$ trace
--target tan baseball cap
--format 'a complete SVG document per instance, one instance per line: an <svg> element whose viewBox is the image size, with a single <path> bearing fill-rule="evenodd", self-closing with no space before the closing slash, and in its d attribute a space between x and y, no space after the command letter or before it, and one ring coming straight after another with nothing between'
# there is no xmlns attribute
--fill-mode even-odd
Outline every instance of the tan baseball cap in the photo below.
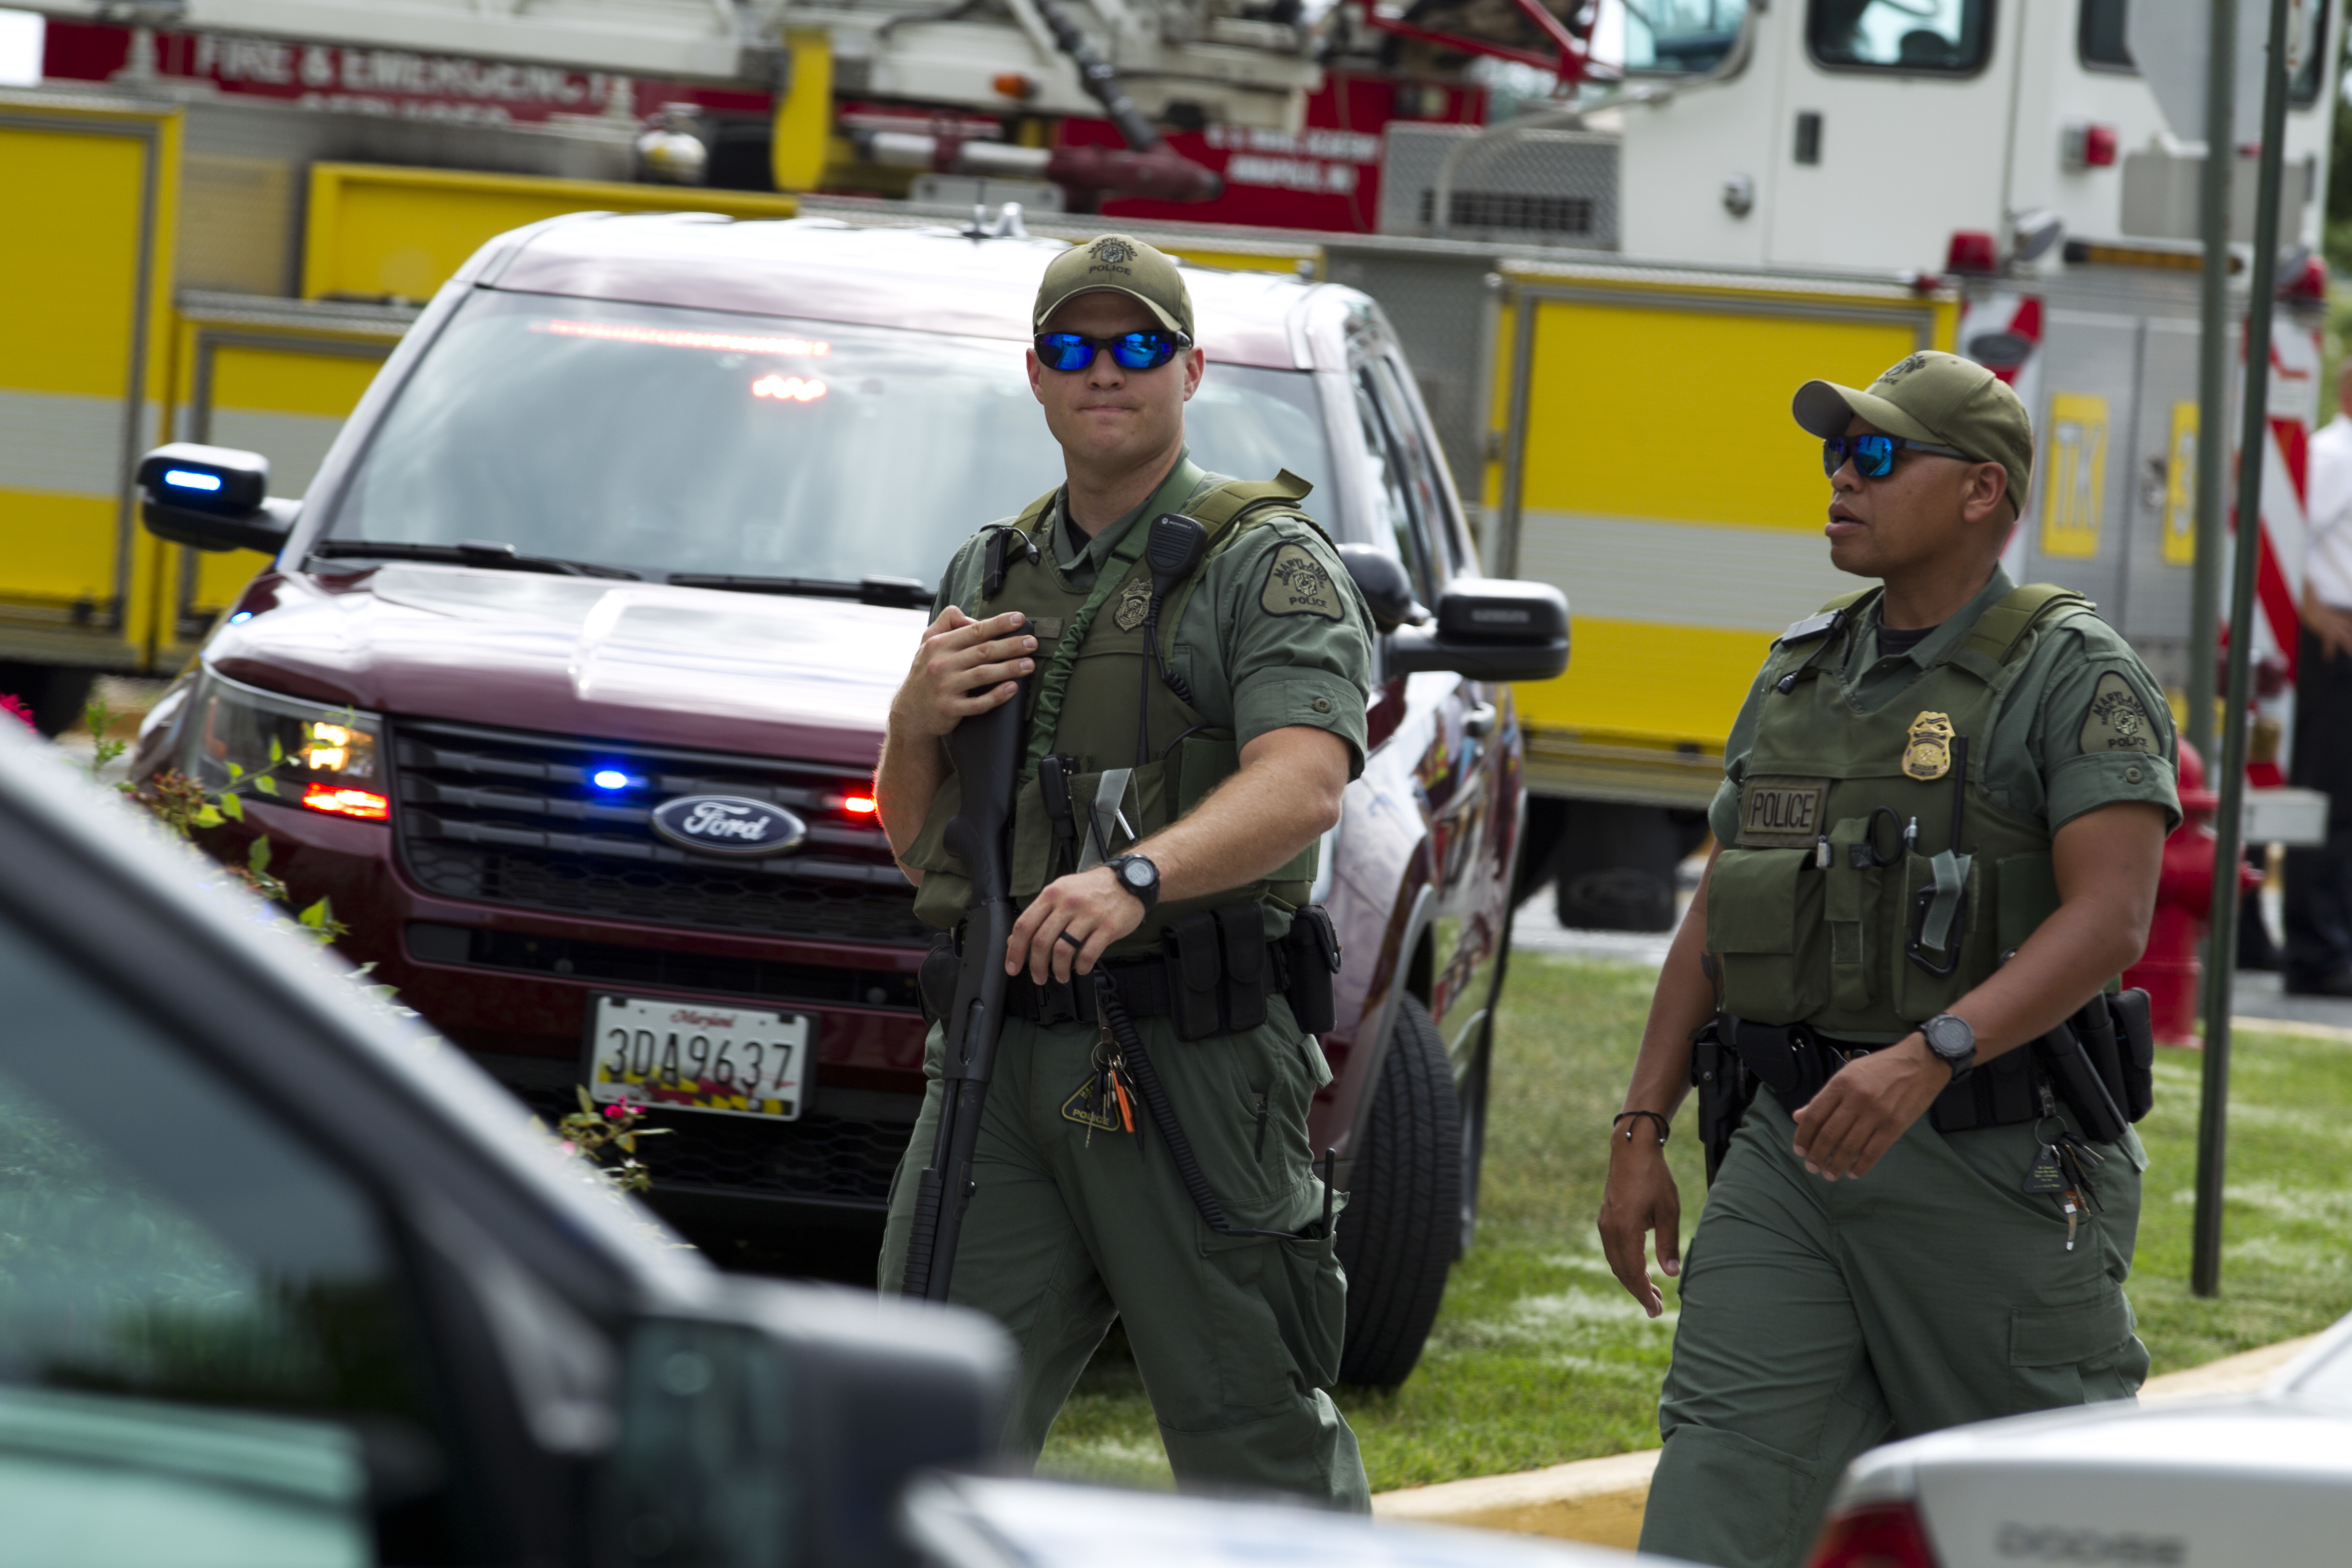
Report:
<svg viewBox="0 0 2352 1568"><path fill-rule="evenodd" d="M1795 393L1791 415L1808 433L1825 438L1843 434L1856 416L1886 434L1955 448L1977 461L1999 463L2004 469L2013 517L2021 511L2032 468L2032 434L2027 411L2016 394L1984 366L1961 356L1938 351L1922 351L1909 355L1884 372L1865 391L1818 380L1807 382Z"/></svg>
<svg viewBox="0 0 2352 1568"><path fill-rule="evenodd" d="M1083 293L1107 291L1125 294L1143 303L1165 328L1192 339L1194 334L1192 300L1179 267L1168 255L1129 236L1105 235L1063 252L1048 266L1036 296L1032 331L1043 331L1049 317L1066 301Z"/></svg>

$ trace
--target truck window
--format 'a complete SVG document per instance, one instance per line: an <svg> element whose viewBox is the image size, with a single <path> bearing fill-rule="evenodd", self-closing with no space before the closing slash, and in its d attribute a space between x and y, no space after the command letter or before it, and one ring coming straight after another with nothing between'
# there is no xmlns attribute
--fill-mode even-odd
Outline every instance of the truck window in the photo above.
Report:
<svg viewBox="0 0 2352 1568"><path fill-rule="evenodd" d="M1810 0L1807 37L1814 59L1822 66L1919 74L1961 75L1974 72L1984 64L1989 47L1990 0Z"/></svg>
<svg viewBox="0 0 2352 1568"><path fill-rule="evenodd" d="M1719 64L1737 40L1746 0L1618 0L1622 11L1623 67L1630 71L1664 73L1706 71ZM1608 19L1604 16L1595 37L1606 35Z"/></svg>
<svg viewBox="0 0 2352 1568"><path fill-rule="evenodd" d="M1365 469L1364 490L1371 498L1370 542L1393 552L1413 577L1417 594L1424 603L1433 603L1433 573L1418 523L1416 489L1402 447L1391 432L1390 414L1381 405L1371 364L1360 365L1352 378Z"/></svg>
<svg viewBox="0 0 2352 1568"><path fill-rule="evenodd" d="M2137 66L2127 45L2126 22L2129 0L2081 0L2078 26L2078 57L2088 69L2137 73ZM2289 84L2289 100L2298 107L2309 107L2318 96L2320 81L2320 49L2306 42ZM2327 0L2321 0L2301 14L2309 30L2306 38L2324 40L2327 36Z"/></svg>
<svg viewBox="0 0 2352 1568"><path fill-rule="evenodd" d="M2083 65L2089 69L2136 71L2136 65L2126 43L2126 0L2082 0L2078 23L2078 55Z"/></svg>
<svg viewBox="0 0 2352 1568"><path fill-rule="evenodd" d="M1399 451L1414 505L1423 552L1430 571L1433 574L1433 591L1442 591L1443 584L1463 567L1438 467L1443 460L1414 416L1402 365L1392 356L1384 357L1371 364L1393 443Z"/></svg>
<svg viewBox="0 0 2352 1568"><path fill-rule="evenodd" d="M9 997L10 1024L0 1041L0 1384L331 1420L354 1432L374 1474L381 1554L388 1561L446 1561L450 1551L437 1501L452 1458L437 1438L416 1323L380 1212L355 1183L242 1091L194 1058L154 1020L131 1009L8 921L0 918L0 994Z"/></svg>
<svg viewBox="0 0 2352 1568"><path fill-rule="evenodd" d="M656 581L671 573L787 576L852 583L871 575L935 582L956 548L986 521L1009 516L1063 479L1062 460L1025 379L1023 343L919 331L478 290L431 346L376 430L328 526L334 539L447 544L474 540L512 544L518 551L629 569ZM1239 477L1268 479L1283 465L1318 480L1329 467L1308 374L1213 363L1187 416L1197 461Z"/></svg>

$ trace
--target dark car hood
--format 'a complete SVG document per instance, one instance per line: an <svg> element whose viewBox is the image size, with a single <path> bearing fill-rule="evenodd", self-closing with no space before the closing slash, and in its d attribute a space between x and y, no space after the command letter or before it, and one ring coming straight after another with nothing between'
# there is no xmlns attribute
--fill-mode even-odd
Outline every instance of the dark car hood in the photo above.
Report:
<svg viewBox="0 0 2352 1568"><path fill-rule="evenodd" d="M919 612L843 602L505 572L397 564L343 579L294 574L264 581L244 603L252 618L224 626L205 649L206 661L224 675L261 687L393 715L452 720L552 733L872 766L894 691L911 660L926 617Z"/></svg>

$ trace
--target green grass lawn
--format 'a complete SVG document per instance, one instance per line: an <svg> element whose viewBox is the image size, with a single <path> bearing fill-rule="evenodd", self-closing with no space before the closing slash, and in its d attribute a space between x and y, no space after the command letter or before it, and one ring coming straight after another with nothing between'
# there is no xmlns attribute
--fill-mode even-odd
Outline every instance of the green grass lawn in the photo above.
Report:
<svg viewBox="0 0 2352 1568"><path fill-rule="evenodd" d="M1602 1263L1592 1222L1606 1166L1606 1132L1622 1089L1654 979L1646 968L1517 953L1498 1026L1481 1221L1475 1248L1456 1266L1430 1345L1414 1374L1393 1393L1341 1389L1337 1396L1360 1437L1374 1490L1526 1468L1655 1446L1654 1403L1672 1345L1674 1290L1664 1319L1647 1321ZM2159 1373L2324 1327L2352 1303L2352 1046L2272 1033L2239 1036L2234 1064L2223 1295L2199 1301L2187 1289L2200 1058L2168 1051L2158 1060L2158 1106L2140 1129L2151 1153L2137 1263L2129 1291ZM1164 1487L1171 1480L1139 1376L1116 1332L1096 1359L1049 1440L1041 1468L1057 1475ZM1686 1104L1670 1148L1685 1202L1685 1243L1704 1196L1699 1157Z"/></svg>

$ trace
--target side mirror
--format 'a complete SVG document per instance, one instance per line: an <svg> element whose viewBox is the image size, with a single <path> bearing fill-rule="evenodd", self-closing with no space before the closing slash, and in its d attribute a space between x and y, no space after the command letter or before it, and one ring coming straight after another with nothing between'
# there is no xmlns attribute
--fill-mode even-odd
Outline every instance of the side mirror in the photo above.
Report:
<svg viewBox="0 0 2352 1568"><path fill-rule="evenodd" d="M1412 584L1402 564L1393 557L1369 544L1349 543L1338 546L1341 561L1371 610L1378 631L1385 635L1405 625L1420 626L1429 621L1429 612L1415 599Z"/></svg>
<svg viewBox="0 0 2352 1568"><path fill-rule="evenodd" d="M135 477L142 494L142 519L148 531L165 541L211 552L248 549L275 554L283 546L299 512L300 502L268 497L269 461L259 453L190 443L173 443L153 449L140 461Z"/></svg>
<svg viewBox="0 0 2352 1568"><path fill-rule="evenodd" d="M739 1279L722 1280L707 1319L645 1319L632 1327L625 1357L618 1438L605 1457L593 1507L593 1535L615 1548L609 1561L700 1563L795 1563L810 1568L915 1568L916 1555L900 1532L897 1512L908 1479L923 1471L985 1468L996 1458L1014 1363L1007 1336L979 1314L835 1290Z"/></svg>
<svg viewBox="0 0 2352 1568"><path fill-rule="evenodd" d="M1401 628L1386 640L1385 669L1389 675L1446 670L1481 680L1511 681L1549 679L1565 671L1570 657L1569 608L1565 595L1549 584L1517 580L1465 578L1449 586L1440 598L1434 629Z"/></svg>

